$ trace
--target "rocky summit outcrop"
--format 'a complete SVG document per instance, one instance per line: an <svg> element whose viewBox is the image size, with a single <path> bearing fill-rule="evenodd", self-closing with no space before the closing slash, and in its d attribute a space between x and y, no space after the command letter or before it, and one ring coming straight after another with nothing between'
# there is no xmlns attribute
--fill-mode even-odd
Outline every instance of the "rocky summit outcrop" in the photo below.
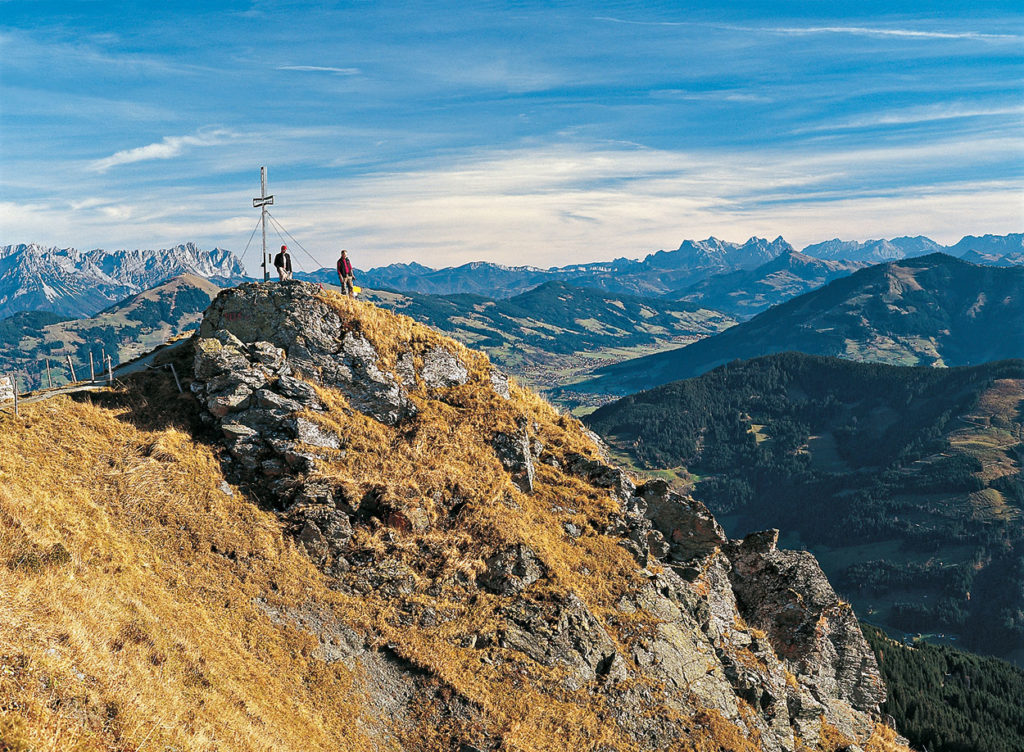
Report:
<svg viewBox="0 0 1024 752"><path fill-rule="evenodd" d="M605 460L577 422L511 383L481 356L412 321L301 283L281 285L248 284L222 292L207 313L195 340L193 390L220 445L227 477L281 516L283 527L350 605L350 612L328 614L325 604L312 604L303 612L264 609L284 628L298 628L316 637L325 660L357 660L368 676L362 690L401 725L416 716L412 703L430 704L432 725L451 728L451 749L801 749L825 739L856 749L873 736L884 691L877 667L849 606L839 600L810 554L777 550L775 531L730 542L706 507L656 480L640 484Z"/></svg>

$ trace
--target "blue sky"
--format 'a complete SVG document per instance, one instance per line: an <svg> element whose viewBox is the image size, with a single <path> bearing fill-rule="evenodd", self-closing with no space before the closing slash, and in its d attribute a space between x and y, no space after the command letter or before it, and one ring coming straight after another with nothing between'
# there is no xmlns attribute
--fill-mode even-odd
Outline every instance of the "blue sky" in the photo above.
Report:
<svg viewBox="0 0 1024 752"><path fill-rule="evenodd" d="M439 266L477 260L545 265L640 255L696 237L784 236L797 246L837 236L858 239L921 233L949 243L963 235L1024 230L1024 14L1010 2L942 3L562 3L58 2L0 0L0 243L34 242L83 248L158 248L189 240L242 252L257 219L258 167L268 165L277 219L324 265L346 246L360 267L406 260Z"/></svg>

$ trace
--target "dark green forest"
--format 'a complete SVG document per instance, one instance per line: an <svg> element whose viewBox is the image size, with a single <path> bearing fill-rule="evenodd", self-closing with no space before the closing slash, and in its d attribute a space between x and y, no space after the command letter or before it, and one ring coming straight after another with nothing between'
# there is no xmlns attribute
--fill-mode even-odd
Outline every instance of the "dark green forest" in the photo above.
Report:
<svg viewBox="0 0 1024 752"><path fill-rule="evenodd" d="M26 336L38 336L39 330L48 325L70 320L68 317L45 311L28 311L15 314L0 321L0 348L16 348L21 339Z"/></svg>
<svg viewBox="0 0 1024 752"><path fill-rule="evenodd" d="M1024 749L1024 670L997 659L979 656L947 646L918 642L911 647L888 638L882 630L869 625L862 625L863 632L876 655L889 694L882 711L893 717L897 730L908 738L913 748L930 752L1019 752Z"/></svg>
<svg viewBox="0 0 1024 752"><path fill-rule="evenodd" d="M883 602L885 613L871 618L911 632L949 631L968 634L970 647L1003 656L1024 645L1024 530L1021 523L1020 406L978 428L978 442L1016 432L1017 447L984 449L1016 469L1014 473L984 481L978 454L951 448L948 434L975 407L981 394L999 379L1024 379L1024 361L1014 360L961 368L900 367L786 353L729 364L702 376L626 397L587 416L587 424L648 469L685 467L694 477L693 495L726 520L733 535L770 527L798 533L802 544L812 549L878 546L882 554L831 566L822 558L828 577L857 604ZM971 501L981 492L1003 504L999 515L980 516Z"/></svg>

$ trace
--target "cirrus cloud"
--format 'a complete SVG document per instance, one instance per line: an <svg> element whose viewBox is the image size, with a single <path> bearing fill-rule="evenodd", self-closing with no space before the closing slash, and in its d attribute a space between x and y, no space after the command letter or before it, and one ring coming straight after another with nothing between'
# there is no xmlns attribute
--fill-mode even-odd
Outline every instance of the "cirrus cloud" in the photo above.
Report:
<svg viewBox="0 0 1024 752"><path fill-rule="evenodd" d="M216 146L234 138L234 134L226 130L214 130L195 135L177 136L167 136L160 141L143 146L119 151L110 156L94 161L89 165L89 169L95 172L103 173L114 167L143 161L169 159L179 156L189 147Z"/></svg>

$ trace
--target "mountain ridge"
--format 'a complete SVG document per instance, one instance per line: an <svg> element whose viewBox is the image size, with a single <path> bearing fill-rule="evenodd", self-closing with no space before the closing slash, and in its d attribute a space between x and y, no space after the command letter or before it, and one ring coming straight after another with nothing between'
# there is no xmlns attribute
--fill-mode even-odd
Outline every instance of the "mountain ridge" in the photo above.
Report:
<svg viewBox="0 0 1024 752"><path fill-rule="evenodd" d="M780 236L772 241L754 236L743 243L724 241L712 236L704 240L684 240L677 249L649 252L643 259L619 258L604 262L577 263L559 267L509 266L480 261L438 269L415 262L395 264L357 271L360 281L371 287L438 294L474 293L497 297L510 297L550 279L561 279L577 286L590 287L646 297L672 296L686 287L717 276L754 268L794 248ZM976 259L983 263L1024 265L1024 234L1013 233L1003 236L966 236L952 246L945 246L924 236L858 241L831 240L806 246L799 253L826 261L845 261L868 264L913 257L938 251L960 256L978 246ZM296 278L328 284L337 278L333 269L324 268L313 272L298 272ZM1003 248L1000 253L993 255L995 248Z"/></svg>
<svg viewBox="0 0 1024 752"><path fill-rule="evenodd" d="M167 249L152 250L80 251L74 248L59 248L30 244L0 246L0 319L24 310L44 310L72 317L89 316L121 300L155 286L173 277L187 273L224 283L246 277L241 262L229 251L218 248L206 252L190 241Z"/></svg>
<svg viewBox="0 0 1024 752"><path fill-rule="evenodd" d="M724 332L680 349L627 361L595 371L595 377L570 388L581 393L623 394L698 375L730 361L791 350L814 355L840 356L855 360L897 364L963 365L1024 355L1024 268L979 266L939 253L867 267L798 297L787 300Z"/></svg>
<svg viewBox="0 0 1024 752"><path fill-rule="evenodd" d="M865 262L846 261L818 258L790 250L753 269L715 275L688 287L666 295L668 299L699 303L708 307L746 318L757 314L774 305L824 285L833 280L852 273L865 266Z"/></svg>

